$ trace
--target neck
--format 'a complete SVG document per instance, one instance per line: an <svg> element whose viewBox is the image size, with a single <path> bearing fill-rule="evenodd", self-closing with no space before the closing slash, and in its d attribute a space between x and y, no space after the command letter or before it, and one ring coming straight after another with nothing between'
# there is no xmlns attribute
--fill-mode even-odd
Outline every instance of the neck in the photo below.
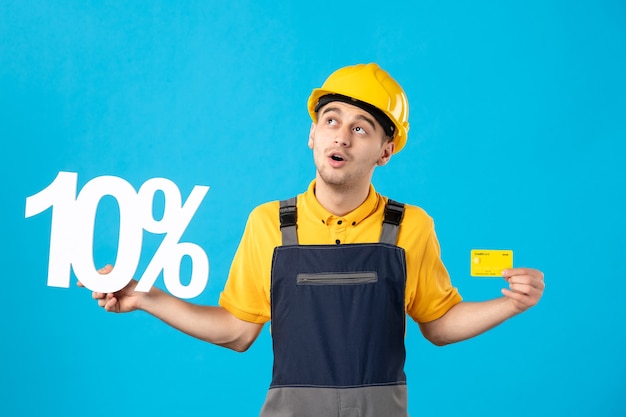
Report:
<svg viewBox="0 0 626 417"><path fill-rule="evenodd" d="M336 185L325 183L318 175L315 188L315 196L319 203L329 212L336 216L343 216L359 207L367 198L370 186L369 182L365 184L357 186L356 185L348 186Z"/></svg>

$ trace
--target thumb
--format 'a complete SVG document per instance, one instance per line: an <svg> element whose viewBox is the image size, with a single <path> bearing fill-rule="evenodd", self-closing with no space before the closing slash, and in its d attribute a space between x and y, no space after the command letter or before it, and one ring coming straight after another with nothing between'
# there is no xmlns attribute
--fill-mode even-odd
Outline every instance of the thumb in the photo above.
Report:
<svg viewBox="0 0 626 417"><path fill-rule="evenodd" d="M104 275L108 274L112 271L113 267L112 265L108 264L102 268L98 270L98 273Z"/></svg>

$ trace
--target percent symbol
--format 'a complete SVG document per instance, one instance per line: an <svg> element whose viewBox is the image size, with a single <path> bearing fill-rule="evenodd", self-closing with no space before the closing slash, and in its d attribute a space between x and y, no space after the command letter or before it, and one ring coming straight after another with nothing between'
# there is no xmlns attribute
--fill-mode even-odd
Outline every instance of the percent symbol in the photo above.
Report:
<svg viewBox="0 0 626 417"><path fill-rule="evenodd" d="M157 234L166 234L134 290L146 292L152 287L162 270L165 285L169 292L183 298L192 298L200 294L207 284L209 272L209 263L207 255L201 247L195 244L179 241L209 189L207 186L195 186L183 206L180 191L174 183L164 178L153 178L142 185L138 193L140 208L144 222L143 227L146 231ZM160 190L165 195L165 204L162 216L160 220L155 219L153 213L153 205L155 193ZM180 268L182 261L186 255L192 260L191 277L187 285L182 285L180 277Z"/></svg>

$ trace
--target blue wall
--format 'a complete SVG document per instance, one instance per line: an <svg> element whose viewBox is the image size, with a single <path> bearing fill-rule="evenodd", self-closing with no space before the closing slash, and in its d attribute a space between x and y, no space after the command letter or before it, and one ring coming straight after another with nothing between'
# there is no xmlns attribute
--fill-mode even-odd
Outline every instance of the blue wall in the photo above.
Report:
<svg viewBox="0 0 626 417"><path fill-rule="evenodd" d="M623 293L626 289L626 220L626 6L620 1L407 2L401 7L371 1L337 2L159 1L3 1L0 5L0 90L2 282L0 362L4 384L0 394L0 416L214 415L253 416L262 404L271 374L271 345L267 327L249 352L240 355L184 336L146 314L112 315L99 310L85 289L46 286L51 212L25 219L25 199L46 187L60 171L78 172L79 188L95 176L119 175L137 188L149 178L164 177L176 182L185 198L197 183L211 187L183 238L201 245L211 261L208 287L194 302L216 304L248 213L256 204L302 192L314 174L306 139L310 122L305 107L308 93L338 67L360 62L378 62L404 86L411 103L409 140L405 149L375 174L374 185L385 195L424 207L435 219L444 259L454 282L468 301L498 297L503 281L469 277L469 251L473 248L512 248L518 266L535 266L546 273L547 290L538 307L471 341L443 348L428 345L412 322L407 333L410 412L417 416L507 416L626 415L622 398L626 388ZM94 256L99 265L115 260L120 217L114 199L104 198L98 210ZM161 239L157 235L146 236L140 271L144 270Z"/></svg>

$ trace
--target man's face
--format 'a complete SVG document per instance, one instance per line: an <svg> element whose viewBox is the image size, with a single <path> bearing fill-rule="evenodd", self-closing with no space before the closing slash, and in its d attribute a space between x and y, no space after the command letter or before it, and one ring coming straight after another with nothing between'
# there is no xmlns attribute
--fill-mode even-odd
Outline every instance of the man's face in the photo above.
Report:
<svg viewBox="0 0 626 417"><path fill-rule="evenodd" d="M395 144L385 136L382 126L367 112L358 107L342 102L330 102L318 110L318 122L312 124L308 144L313 151L318 181L322 181L331 186L342 188L351 188L357 186L369 186L374 168L378 165L383 165L387 163L393 153Z"/></svg>

